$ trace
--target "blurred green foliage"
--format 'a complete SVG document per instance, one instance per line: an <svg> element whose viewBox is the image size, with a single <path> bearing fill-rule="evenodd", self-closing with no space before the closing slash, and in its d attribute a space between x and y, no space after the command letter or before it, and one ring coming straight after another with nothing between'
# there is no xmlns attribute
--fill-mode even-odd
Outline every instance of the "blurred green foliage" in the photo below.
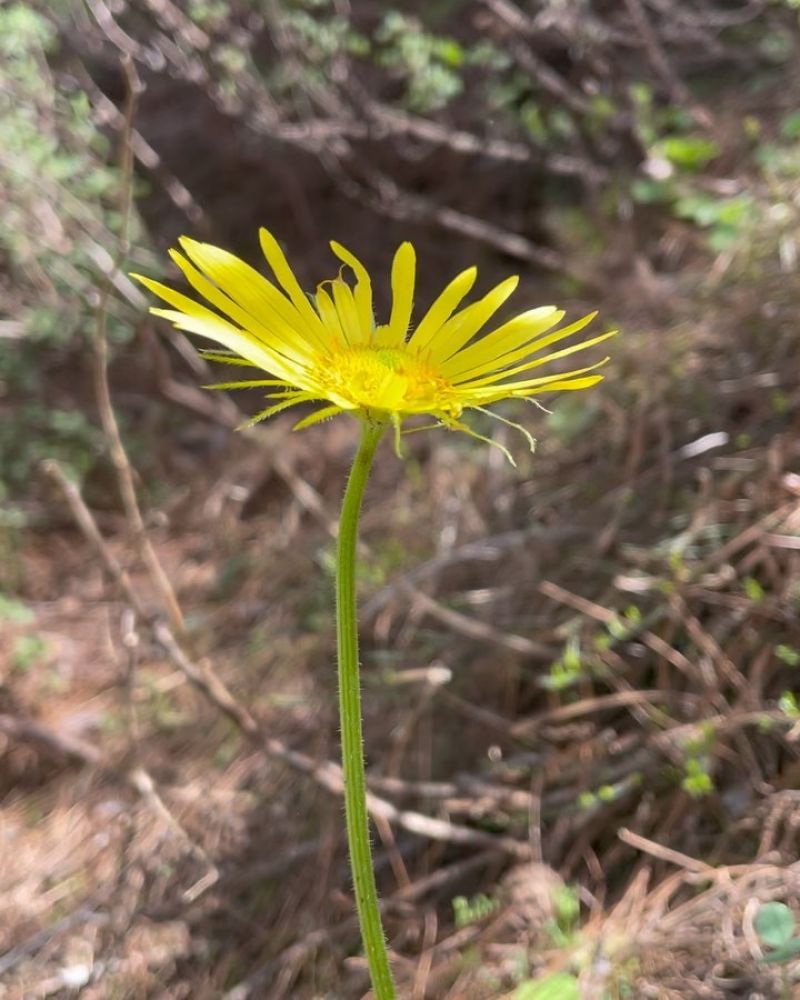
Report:
<svg viewBox="0 0 800 1000"><path fill-rule="evenodd" d="M796 936L797 924L794 913L785 903L778 901L763 903L759 910L754 921L754 927L761 942L771 950L762 959L765 963L774 964L787 962L800 954L800 937Z"/></svg>
<svg viewBox="0 0 800 1000"><path fill-rule="evenodd" d="M34 620L33 612L24 603L13 597L0 593L0 622L7 622L11 624L22 625L26 625L31 624Z"/></svg>
<svg viewBox="0 0 800 1000"><path fill-rule="evenodd" d="M562 656L552 664L548 673L541 678L541 686L548 690L555 691L563 691L576 685L585 677L589 675L586 664L581 654L580 638L576 635L568 637Z"/></svg>
<svg viewBox="0 0 800 1000"><path fill-rule="evenodd" d="M405 85L404 101L409 109L422 112L440 110L463 91L463 82L461 71L467 59L467 53L455 39L434 34L426 30L418 19L393 10L385 14L374 38L379 45L378 62L396 73L402 78Z"/></svg>
<svg viewBox="0 0 800 1000"><path fill-rule="evenodd" d="M723 153L717 141L702 133L687 109L659 105L649 84L640 83L631 88L639 137L647 156L630 188L637 203L663 205L678 219L687 220L705 232L709 248L715 252L733 252L751 262L755 256L774 255L776 248L783 263L796 259L800 207L796 195L800 169L800 114L791 110L777 124L773 141L769 141L761 121L752 115L744 118L739 142L735 180L708 174L707 169ZM779 240L775 240L776 229L782 231Z"/></svg>
<svg viewBox="0 0 800 1000"><path fill-rule="evenodd" d="M34 665L45 658L48 652L48 645L46 639L38 633L16 636L13 644L11 658L12 670L17 674L24 674Z"/></svg>
<svg viewBox="0 0 800 1000"><path fill-rule="evenodd" d="M59 45L54 21L26 4L16 3L0 8L0 194L5 208L0 215L0 256L5 274L4 316L0 317L0 406L13 407L14 419L0 422L0 500L24 487L40 457L57 457L78 476L88 468L101 445L100 436L86 415L71 406L76 372L86 371L79 353L93 324L102 275L110 271L120 223L120 176L109 140L97 124L88 96L73 79L68 88L57 82L50 64ZM109 334L116 341L129 339L135 304L143 300L123 276L109 304ZM46 375L60 369L69 385L63 406L54 397ZM134 227L134 240L142 246L142 232Z"/></svg>
<svg viewBox="0 0 800 1000"><path fill-rule="evenodd" d="M580 1000L581 994L578 979L570 974L561 972L550 975L535 981L531 980L519 985L513 995L513 1000Z"/></svg>
<svg viewBox="0 0 800 1000"><path fill-rule="evenodd" d="M712 793L715 787L711 772L712 758L712 752L716 739L716 732L713 726L707 723L702 723L697 734L685 744L684 749L685 758L684 765L684 771L681 781L681 787L693 798L702 798Z"/></svg>
<svg viewBox="0 0 800 1000"><path fill-rule="evenodd" d="M794 667L800 665L800 650L786 644L778 644L774 650L776 657L789 666Z"/></svg>
<svg viewBox="0 0 800 1000"><path fill-rule="evenodd" d="M453 898L452 903L455 924L457 928L462 928L481 921L497 910L499 905L498 901L482 893L470 898L459 896Z"/></svg>

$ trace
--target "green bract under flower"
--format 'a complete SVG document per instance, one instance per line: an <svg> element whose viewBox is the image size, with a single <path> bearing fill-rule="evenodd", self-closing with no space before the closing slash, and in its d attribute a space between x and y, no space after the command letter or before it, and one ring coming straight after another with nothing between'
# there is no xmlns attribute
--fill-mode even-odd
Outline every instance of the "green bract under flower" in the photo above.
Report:
<svg viewBox="0 0 800 1000"><path fill-rule="evenodd" d="M588 366L554 374L531 375L536 369L602 342L617 331L611 331L552 349L590 324L595 312L559 328L565 313L552 305L531 309L483 333L489 321L515 290L519 279L512 276L466 307L459 308L474 284L478 271L473 266L455 277L412 328L416 265L415 248L406 241L396 251L391 272L392 305L387 323L376 326L370 276L362 263L338 242L330 246L344 266L336 278L321 283L313 297L303 291L273 234L260 230L261 247L278 283L273 283L237 257L220 248L185 238L179 240L183 253L171 251L172 258L205 305L155 280L135 276L173 308L151 310L172 321L177 328L212 340L224 350L203 352L208 359L261 369L270 377L220 383L212 388L265 387L272 403L254 417L252 423L302 403L318 402L323 405L294 425L299 429L346 411L373 422L392 422L399 433L404 418L427 413L444 426L480 437L461 421L462 413L509 398L532 398L547 392L588 388L603 377L595 371L609 359L605 358ZM352 286L341 274L352 271Z"/></svg>

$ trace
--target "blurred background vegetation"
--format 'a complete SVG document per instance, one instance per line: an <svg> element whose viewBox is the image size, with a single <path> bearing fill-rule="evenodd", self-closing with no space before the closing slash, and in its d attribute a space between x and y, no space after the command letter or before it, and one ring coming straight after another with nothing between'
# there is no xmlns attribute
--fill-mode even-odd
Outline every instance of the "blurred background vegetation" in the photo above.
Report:
<svg viewBox="0 0 800 1000"><path fill-rule="evenodd" d="M420 306L457 270L477 262L483 281L520 273L519 309L555 300L576 315L593 307L623 332L601 387L526 417L540 447L514 471L446 431L412 438L407 462L383 461L366 508L362 594L368 754L379 807L375 835L389 934L404 998L795 996L800 634L800 286L800 4L795 0L444 0L393 7L364 0L6 0L0 8L0 785L4 798L0 980L4 997L361 997L367 982L352 916L338 796L331 617L332 529L354 433L344 420L293 438L282 418L246 437L232 431L259 398L211 396L197 387L211 378L189 344L147 316L148 301L127 273L170 274L165 251L183 233L223 245L258 265L257 226L277 233L307 287L332 273L327 240L342 239L380 276L402 238L418 246Z"/></svg>

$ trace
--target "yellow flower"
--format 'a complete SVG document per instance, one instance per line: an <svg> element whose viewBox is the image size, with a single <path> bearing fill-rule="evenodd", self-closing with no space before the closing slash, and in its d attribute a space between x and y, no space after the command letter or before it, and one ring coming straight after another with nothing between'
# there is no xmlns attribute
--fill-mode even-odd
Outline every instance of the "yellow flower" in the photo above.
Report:
<svg viewBox="0 0 800 1000"><path fill-rule="evenodd" d="M547 349L587 327L595 312L559 329L564 312L552 305L531 309L477 336L518 285L518 277L509 277L469 306L457 308L475 283L477 268L464 270L449 283L414 327L412 321L416 269L415 248L405 241L395 253L391 274L392 306L387 324L375 324L370 276L361 262L339 243L331 242L333 252L343 264L338 277L321 283L313 297L303 291L273 234L260 230L261 247L278 283L273 283L228 251L184 237L179 241L185 256L173 249L171 256L192 287L213 309L155 280L134 276L175 309L152 309L181 329L216 342L224 350L202 352L210 360L262 369L270 378L220 383L209 388L267 387L271 404L252 419L252 423L302 403L320 402L324 404L294 425L297 430L345 411L373 422L393 422L398 439L403 418L426 413L445 426L484 439L460 421L464 410L478 409L507 398L531 398L546 392L583 389L598 382L603 376L591 373L608 359L567 372L529 377L533 370L601 342L617 331L612 331L545 353ZM342 277L346 267L353 271L353 286Z"/></svg>

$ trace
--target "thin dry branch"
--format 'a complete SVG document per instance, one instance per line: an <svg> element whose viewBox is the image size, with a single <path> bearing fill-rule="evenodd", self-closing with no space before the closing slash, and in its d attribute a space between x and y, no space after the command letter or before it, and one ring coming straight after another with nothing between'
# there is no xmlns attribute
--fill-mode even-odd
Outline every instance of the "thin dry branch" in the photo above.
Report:
<svg viewBox="0 0 800 1000"><path fill-rule="evenodd" d="M102 425L117 478L118 485L134 546L163 602L174 628L181 633L185 632L184 620L175 592L147 533L138 500L132 467L125 449L112 403L108 375L107 313L114 279L129 251L129 230L132 207L133 155L132 133L137 99L141 86L132 58L128 56L121 59L126 83L126 96L122 137L122 184L120 196L120 209L121 221L118 245L112 268L101 285L96 313L93 343L93 360L94 387Z"/></svg>
<svg viewBox="0 0 800 1000"><path fill-rule="evenodd" d="M0 732L14 739L39 744L56 753L79 760L83 763L96 766L102 763L102 754L96 747L76 737L57 732L33 720L5 713L0 715Z"/></svg>
<svg viewBox="0 0 800 1000"><path fill-rule="evenodd" d="M714 867L690 857L678 851L666 847L628 829L622 828L618 832L618 837L625 843L634 848L660 860L668 862L688 871L699 873L709 873L714 871Z"/></svg>
<svg viewBox="0 0 800 1000"><path fill-rule="evenodd" d="M413 603L429 615L462 635L510 650L518 654L545 662L551 662L558 657L560 651L556 648L526 637L505 631L446 607L420 590L402 582L401 587L410 597Z"/></svg>
<svg viewBox="0 0 800 1000"><path fill-rule="evenodd" d="M509 0L480 0L504 28L512 33L507 43L510 51L521 68L528 72L544 91L577 113L585 113L588 107L588 99L572 87L563 77L532 51L532 47L520 41L521 37L532 38L539 34L534 24L522 10Z"/></svg>
<svg viewBox="0 0 800 1000"><path fill-rule="evenodd" d="M698 124L706 128L714 127L714 120L710 112L696 101L686 85L680 78L671 64L649 19L641 0L624 0L625 5L642 42L653 70L661 80L674 103L687 109Z"/></svg>

